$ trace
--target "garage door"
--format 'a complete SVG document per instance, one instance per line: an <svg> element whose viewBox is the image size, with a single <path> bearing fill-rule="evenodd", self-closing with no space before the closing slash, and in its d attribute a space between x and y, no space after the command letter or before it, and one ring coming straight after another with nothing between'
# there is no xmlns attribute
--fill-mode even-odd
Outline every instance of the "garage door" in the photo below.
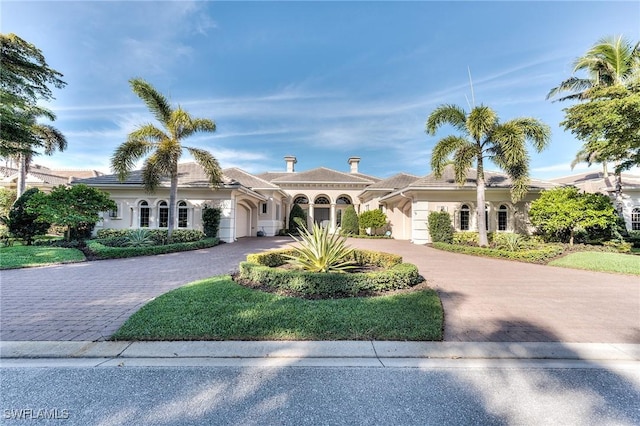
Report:
<svg viewBox="0 0 640 426"><path fill-rule="evenodd" d="M238 204L236 212L236 238L246 237L246 236L250 235L249 228L249 210L245 207Z"/></svg>

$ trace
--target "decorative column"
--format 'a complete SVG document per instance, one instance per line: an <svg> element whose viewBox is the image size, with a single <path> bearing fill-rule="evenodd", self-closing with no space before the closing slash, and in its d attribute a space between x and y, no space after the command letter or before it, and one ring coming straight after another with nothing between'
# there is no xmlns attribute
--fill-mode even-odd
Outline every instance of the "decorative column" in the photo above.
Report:
<svg viewBox="0 0 640 426"><path fill-rule="evenodd" d="M315 204L309 204L309 215L307 223L307 228L310 229L312 228L314 223L315 223L314 216L314 208Z"/></svg>
<svg viewBox="0 0 640 426"><path fill-rule="evenodd" d="M330 229L333 233L337 230L336 213L336 205L335 203L331 203L330 208L330 224L331 222Z"/></svg>

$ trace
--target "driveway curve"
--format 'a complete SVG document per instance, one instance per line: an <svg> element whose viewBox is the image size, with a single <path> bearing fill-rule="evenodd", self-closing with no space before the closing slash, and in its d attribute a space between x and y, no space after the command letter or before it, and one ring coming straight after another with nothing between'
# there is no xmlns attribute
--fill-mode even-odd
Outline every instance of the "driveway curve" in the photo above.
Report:
<svg viewBox="0 0 640 426"><path fill-rule="evenodd" d="M349 243L355 247L396 253L418 266L421 273L440 294L445 312L445 341L452 341L624 343L640 343L640 282L639 277L574 270L448 253L404 241L351 239ZM104 340L119 328L129 316L154 297L193 281L233 271L248 253L287 246L292 240L285 238L246 238L234 243L196 251L118 260L111 260L17 270L2 271L0 290L0 341L36 340L64 341L71 340Z"/></svg>

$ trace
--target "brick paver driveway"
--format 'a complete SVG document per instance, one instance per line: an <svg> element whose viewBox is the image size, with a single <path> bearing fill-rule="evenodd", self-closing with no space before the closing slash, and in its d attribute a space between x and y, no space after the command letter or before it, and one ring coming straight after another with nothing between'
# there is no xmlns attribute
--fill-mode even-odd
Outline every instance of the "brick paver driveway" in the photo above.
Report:
<svg viewBox="0 0 640 426"><path fill-rule="evenodd" d="M403 241L351 239L352 246L397 253L418 266L422 274L440 294L445 311L445 341L549 341L572 342L640 343L640 281L638 277L573 270L474 257L443 252ZM286 238L247 238L235 243L197 251L149 257L94 262L19 270L2 271L0 294L0 340L99 340L107 338L135 311L152 298L191 281L233 271L248 253L285 246L291 241Z"/></svg>

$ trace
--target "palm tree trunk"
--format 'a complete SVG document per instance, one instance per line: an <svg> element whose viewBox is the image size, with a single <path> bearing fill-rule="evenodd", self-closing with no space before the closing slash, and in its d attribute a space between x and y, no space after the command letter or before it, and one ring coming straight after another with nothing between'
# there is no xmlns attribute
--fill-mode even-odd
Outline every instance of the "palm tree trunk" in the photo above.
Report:
<svg viewBox="0 0 640 426"><path fill-rule="evenodd" d="M170 192L169 200L168 217L168 229L167 244L171 243L172 235L174 229L175 223L176 213L177 187L178 181L177 164L171 175Z"/></svg>
<svg viewBox="0 0 640 426"><path fill-rule="evenodd" d="M26 156L23 154L19 154L18 159L18 169L17 190L16 188L17 194L18 199L26 190L26 179L27 171Z"/></svg>
<svg viewBox="0 0 640 426"><path fill-rule="evenodd" d="M477 161L477 222L479 238L479 244L482 248L488 246L488 241L485 212L485 183L482 157L479 157Z"/></svg>

